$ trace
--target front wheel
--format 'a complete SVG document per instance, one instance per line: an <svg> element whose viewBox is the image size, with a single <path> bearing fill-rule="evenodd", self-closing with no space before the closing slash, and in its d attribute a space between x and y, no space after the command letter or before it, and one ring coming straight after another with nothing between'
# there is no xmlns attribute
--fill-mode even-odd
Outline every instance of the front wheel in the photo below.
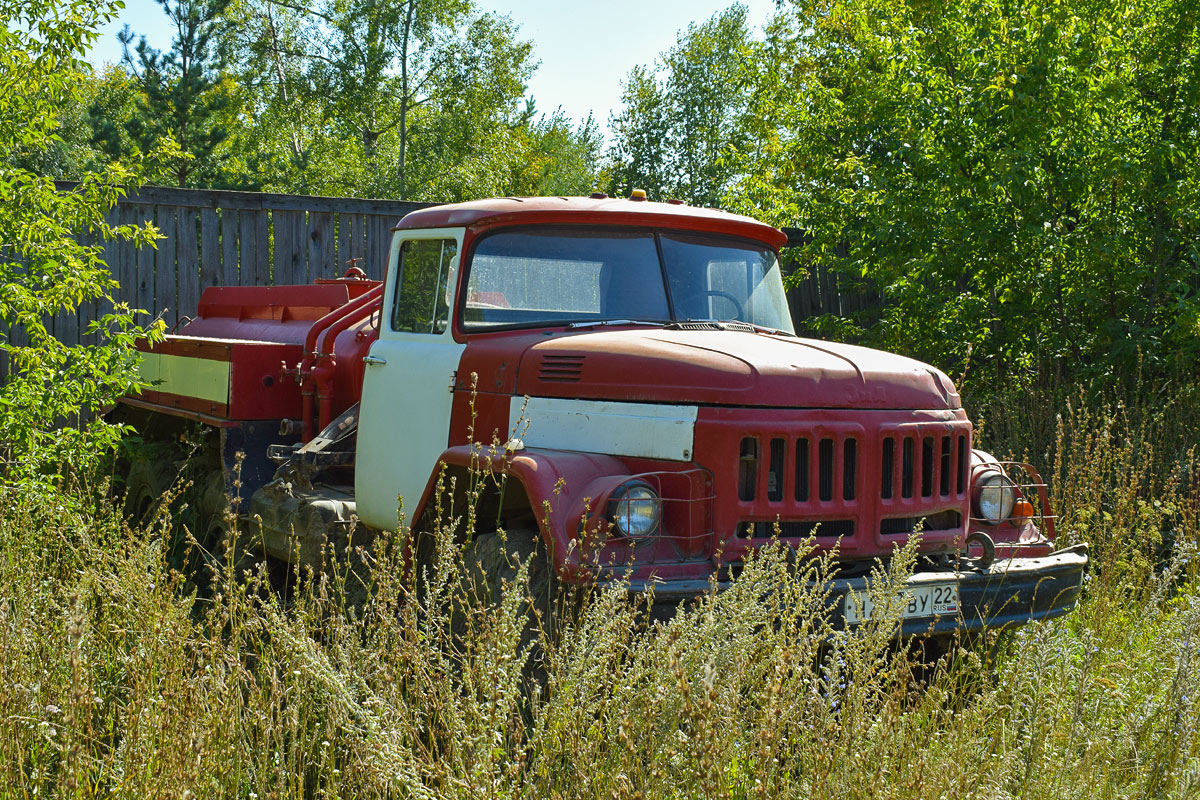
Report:
<svg viewBox="0 0 1200 800"><path fill-rule="evenodd" d="M474 607L498 607L510 591L516 590L520 566L528 564L528 578L525 588L525 602L521 611L526 617L526 629L522 639L522 645L533 639L539 626L547 633L553 633L561 588L551 559L536 528L519 529L478 534L464 548L463 558L467 574L467 601Z"/></svg>

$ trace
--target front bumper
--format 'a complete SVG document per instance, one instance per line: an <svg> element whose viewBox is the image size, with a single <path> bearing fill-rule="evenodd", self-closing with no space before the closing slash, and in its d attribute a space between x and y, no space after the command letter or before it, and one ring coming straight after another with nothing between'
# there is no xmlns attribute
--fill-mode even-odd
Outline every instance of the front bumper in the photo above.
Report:
<svg viewBox="0 0 1200 800"><path fill-rule="evenodd" d="M1075 608L1081 592L1083 577L1089 563L1088 545L1080 544L1041 557L1000 559L985 569L930 571L914 573L906 583L906 589L955 581L959 589L959 611L953 614L905 618L902 622L900 635L942 634L1017 626L1065 615ZM652 583L656 603L674 604L710 592L715 584L707 580L633 582L627 586L633 592L646 592ZM845 628L844 608L849 593L867 593L868 579L834 579L828 583L834 627ZM718 592L728 587L729 581L716 581Z"/></svg>

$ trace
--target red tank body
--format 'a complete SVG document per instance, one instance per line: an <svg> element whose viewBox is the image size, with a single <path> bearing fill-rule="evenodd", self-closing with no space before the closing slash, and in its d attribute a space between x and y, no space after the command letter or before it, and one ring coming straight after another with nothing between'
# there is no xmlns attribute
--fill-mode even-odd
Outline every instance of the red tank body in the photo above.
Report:
<svg viewBox="0 0 1200 800"><path fill-rule="evenodd" d="M321 426L360 400L364 357L377 333L380 282L367 280L355 269L345 277L302 286L207 287L201 296L196 315L155 346L139 345L145 355L143 374L151 385L139 398L126 398L126 403L219 425L252 420L300 420L306 414L306 396L311 398L313 426ZM321 415L321 397L327 401Z"/></svg>

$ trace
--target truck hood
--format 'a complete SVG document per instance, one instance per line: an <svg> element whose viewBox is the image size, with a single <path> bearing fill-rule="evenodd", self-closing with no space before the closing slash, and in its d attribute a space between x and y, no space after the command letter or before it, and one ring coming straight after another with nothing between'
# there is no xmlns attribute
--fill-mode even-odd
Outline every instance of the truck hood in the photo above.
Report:
<svg viewBox="0 0 1200 800"><path fill-rule="evenodd" d="M863 347L745 331L625 330L577 332L540 341L526 348L520 358L516 379L516 393L530 396L715 405L814 408L916 409L931 410L960 408L960 399L950 379L937 369L912 359Z"/></svg>

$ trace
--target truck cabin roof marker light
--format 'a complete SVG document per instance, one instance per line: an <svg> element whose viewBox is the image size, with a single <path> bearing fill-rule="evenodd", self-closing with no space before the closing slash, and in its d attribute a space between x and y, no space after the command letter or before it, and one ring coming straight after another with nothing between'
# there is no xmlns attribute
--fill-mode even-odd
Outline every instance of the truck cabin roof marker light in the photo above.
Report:
<svg viewBox="0 0 1200 800"><path fill-rule="evenodd" d="M633 201L646 201L648 197L646 190L636 188L631 191L630 200Z"/></svg>

